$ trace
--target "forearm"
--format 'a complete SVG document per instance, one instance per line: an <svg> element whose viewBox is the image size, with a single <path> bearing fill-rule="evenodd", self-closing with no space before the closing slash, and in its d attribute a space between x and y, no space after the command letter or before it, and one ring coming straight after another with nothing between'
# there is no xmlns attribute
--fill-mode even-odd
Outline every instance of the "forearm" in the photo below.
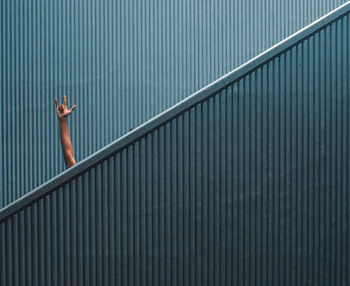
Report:
<svg viewBox="0 0 350 286"><path fill-rule="evenodd" d="M69 132L66 118L64 118L59 120L60 128L60 136L61 140L62 148L64 155L66 165L67 169L76 164L73 153L73 148L71 140L69 134Z"/></svg>

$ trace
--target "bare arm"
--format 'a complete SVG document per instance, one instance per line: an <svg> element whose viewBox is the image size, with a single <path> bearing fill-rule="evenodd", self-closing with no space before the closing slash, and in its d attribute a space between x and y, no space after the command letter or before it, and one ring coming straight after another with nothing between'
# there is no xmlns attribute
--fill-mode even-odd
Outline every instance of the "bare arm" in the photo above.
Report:
<svg viewBox="0 0 350 286"><path fill-rule="evenodd" d="M56 105L57 116L58 116L60 128L60 136L61 140L62 148L64 155L65 163L67 168L69 168L76 164L73 153L73 148L71 140L69 134L68 126L67 122L67 118L73 111L77 106L75 105L70 109L67 108L67 103L66 96L64 96L64 103L60 105L58 105L57 99L55 99Z"/></svg>

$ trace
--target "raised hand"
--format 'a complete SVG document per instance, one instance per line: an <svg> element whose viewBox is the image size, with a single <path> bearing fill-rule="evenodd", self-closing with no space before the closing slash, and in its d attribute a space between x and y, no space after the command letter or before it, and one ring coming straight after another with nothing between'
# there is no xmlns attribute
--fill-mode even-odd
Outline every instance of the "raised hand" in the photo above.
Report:
<svg viewBox="0 0 350 286"><path fill-rule="evenodd" d="M67 108L67 100L65 95L63 104L59 105L57 99L55 99L57 115L59 119L60 133L61 143L65 161L67 169L68 168L76 164L73 153L73 148L71 140L69 135L68 124L66 119L73 111L77 106L78 105L75 105L70 109Z"/></svg>
<svg viewBox="0 0 350 286"><path fill-rule="evenodd" d="M67 107L67 103L66 96L64 96L64 100L63 104L59 105L57 99L55 99L57 115L60 120L65 119L72 113L77 106L77 105L72 106L71 109L68 109Z"/></svg>

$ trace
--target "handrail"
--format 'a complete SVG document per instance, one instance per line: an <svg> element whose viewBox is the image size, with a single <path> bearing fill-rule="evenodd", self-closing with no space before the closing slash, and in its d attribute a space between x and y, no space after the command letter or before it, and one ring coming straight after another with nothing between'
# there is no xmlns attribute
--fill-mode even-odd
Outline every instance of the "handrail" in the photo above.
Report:
<svg viewBox="0 0 350 286"><path fill-rule="evenodd" d="M66 182L71 180L87 169L93 166L102 160L132 143L157 127L166 123L177 115L182 113L198 103L213 95L233 82L241 78L248 73L262 65L274 57L315 33L344 15L350 12L350 0L344 4L302 29L288 37L284 40L273 46L239 67L230 72L176 104L121 137L100 150L94 153L74 166L46 182L20 198L16 200L0 210L0 223L12 215L24 209L25 207L38 200Z"/></svg>

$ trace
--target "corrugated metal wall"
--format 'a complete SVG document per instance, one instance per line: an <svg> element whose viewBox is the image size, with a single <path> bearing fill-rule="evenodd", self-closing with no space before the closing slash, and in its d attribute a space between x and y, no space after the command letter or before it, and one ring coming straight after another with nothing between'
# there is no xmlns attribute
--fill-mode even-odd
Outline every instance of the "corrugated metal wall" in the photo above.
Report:
<svg viewBox="0 0 350 286"><path fill-rule="evenodd" d="M53 99L67 93L70 104L78 104L78 109L70 120L71 133L77 160L81 160L143 122L256 55L327 12L345 2L345 0L321 0L304 1L300 0L230 1L186 1L153 1L71 0L49 1L37 0L29 1L0 1L0 104L1 136L0 145L0 208L64 170L64 165Z"/></svg>
<svg viewBox="0 0 350 286"><path fill-rule="evenodd" d="M190 108L100 163L86 171L20 212L3 221L0 226L0 285L293 285L350 285L349 210L349 115L350 17L348 13L344 16L230 84L219 92Z"/></svg>

